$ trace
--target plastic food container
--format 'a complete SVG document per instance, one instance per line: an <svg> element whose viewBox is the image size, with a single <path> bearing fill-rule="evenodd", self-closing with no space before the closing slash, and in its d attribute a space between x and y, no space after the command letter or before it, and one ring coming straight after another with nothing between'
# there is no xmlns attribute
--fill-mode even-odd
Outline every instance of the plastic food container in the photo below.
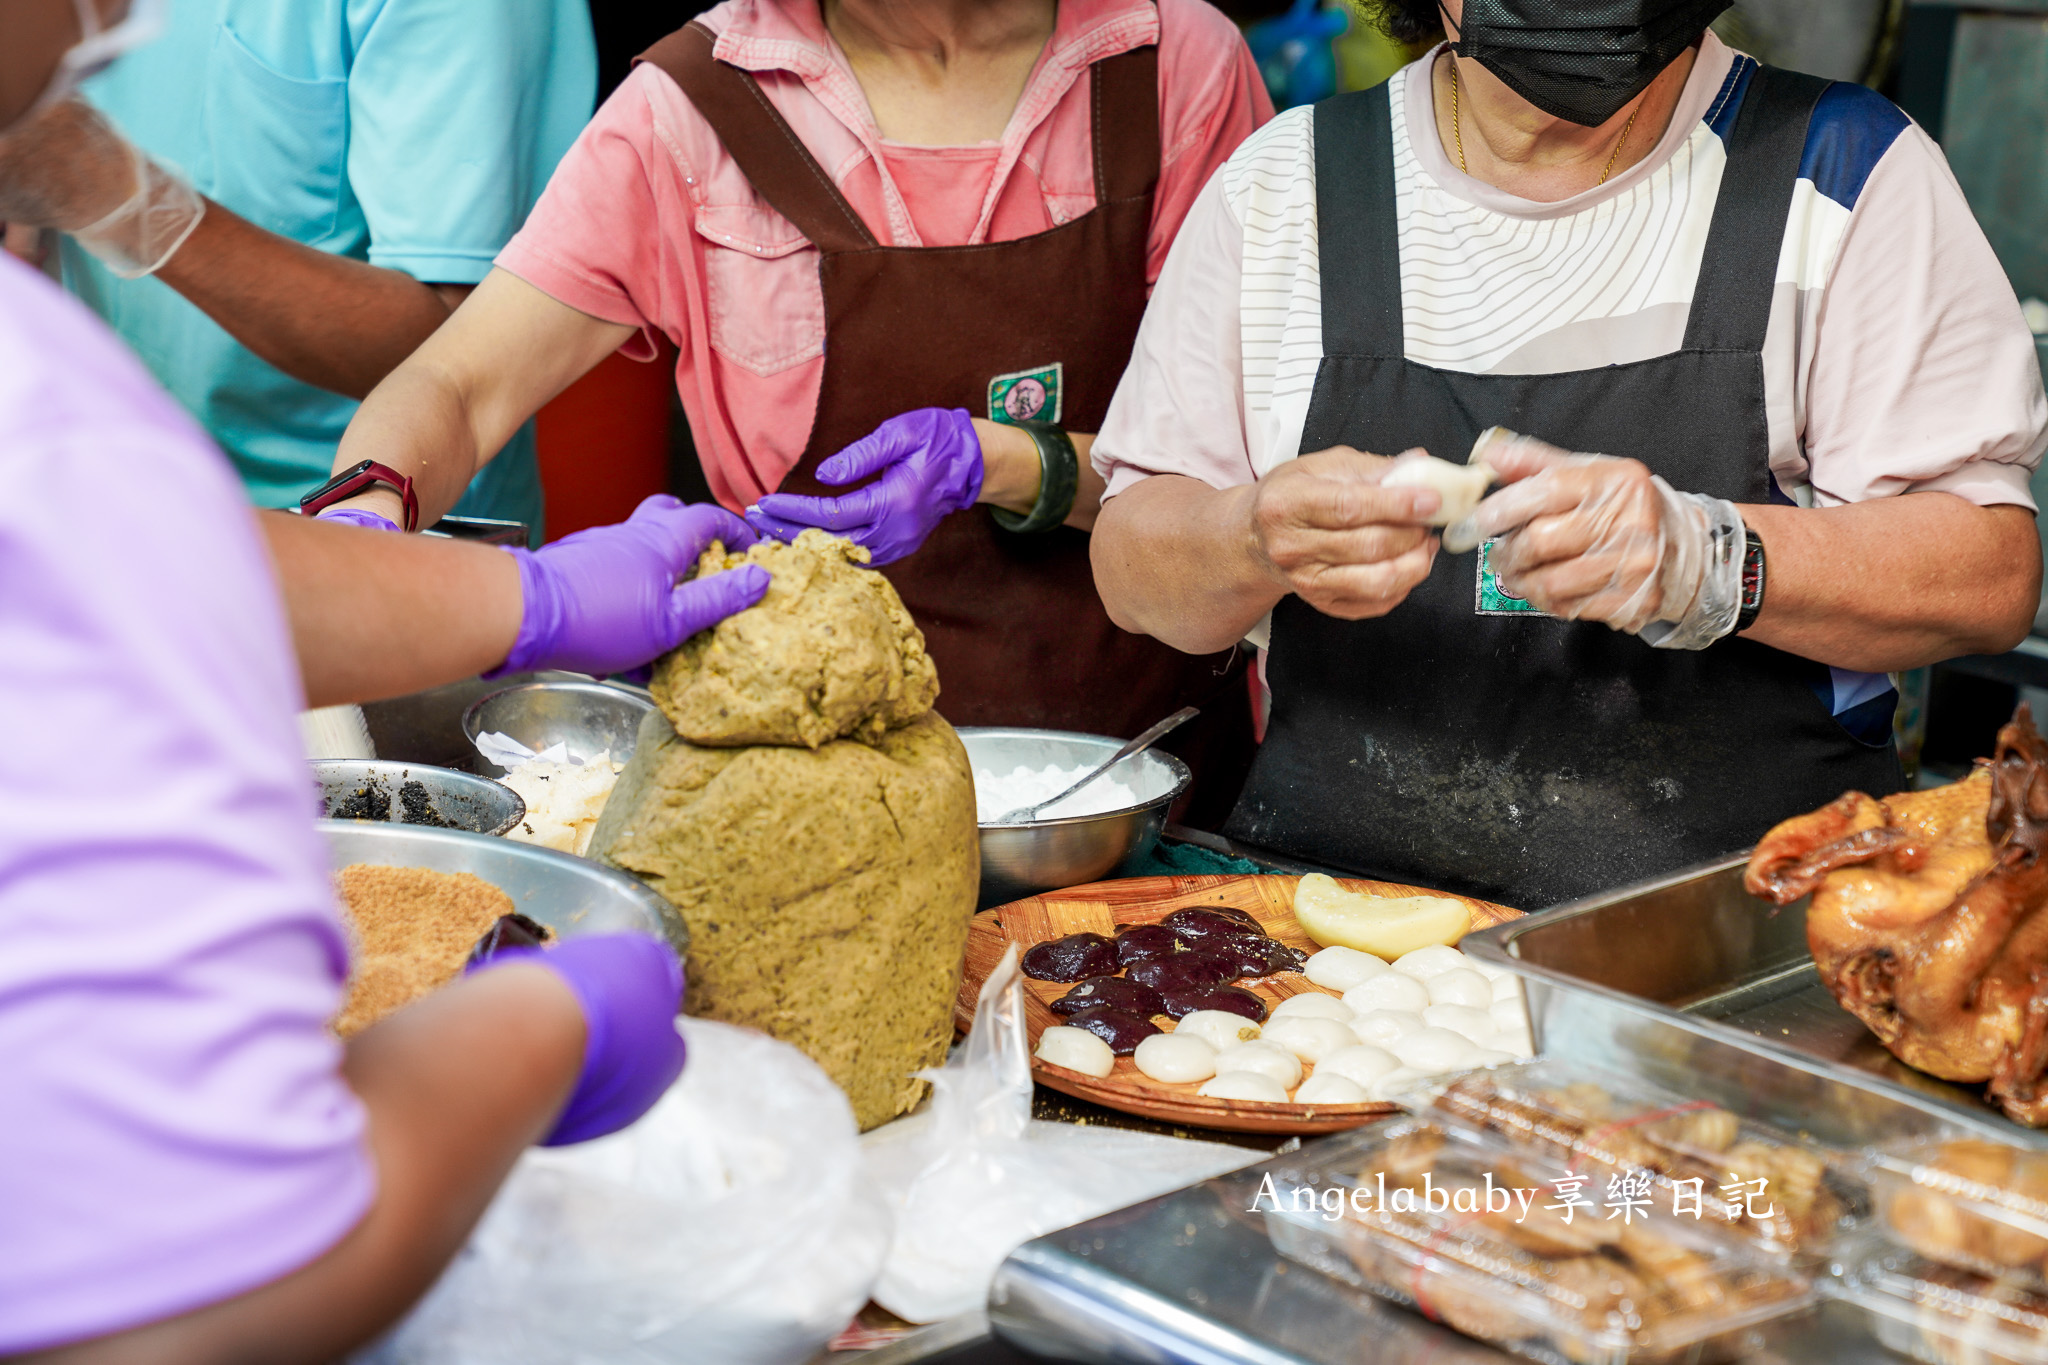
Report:
<svg viewBox="0 0 2048 1365"><path fill-rule="evenodd" d="M1839 1276L1826 1284L1825 1293L1863 1308L1870 1316L1876 1337L1888 1348L1933 1365L2048 1365L2048 1293L2015 1279L1989 1277L1924 1258L1907 1249L1872 1241L1848 1251Z"/></svg>
<svg viewBox="0 0 2048 1365"><path fill-rule="evenodd" d="M1815 1296L1807 1278L1710 1226L1650 1208L1620 1210L1607 1183L1578 1177L1423 1119L1396 1117L1304 1151L1303 1165L1276 1170L1255 1201L1281 1254L1515 1353L1555 1365L1618 1365L1622 1362L1685 1362L1690 1365L1733 1359L1763 1349L1770 1327L1810 1306Z"/></svg>
<svg viewBox="0 0 2048 1365"><path fill-rule="evenodd" d="M1630 1079L1551 1059L1493 1068L1430 1084L1402 1098L1403 1106L1508 1145L1543 1153L1569 1169L1606 1177L1626 1171L1647 1174L1661 1208L1721 1225L1773 1254L1813 1258L1868 1212L1869 1191L1844 1169L1843 1159L1704 1101L1683 1099Z"/></svg>
<svg viewBox="0 0 2048 1365"><path fill-rule="evenodd" d="M1982 1139L1924 1140L1876 1150L1869 1160L1867 1174L1881 1227L1891 1238L1935 1261L1988 1275L2023 1281L2038 1289L2048 1288L2048 1171L2048 1153L2029 1151Z"/></svg>

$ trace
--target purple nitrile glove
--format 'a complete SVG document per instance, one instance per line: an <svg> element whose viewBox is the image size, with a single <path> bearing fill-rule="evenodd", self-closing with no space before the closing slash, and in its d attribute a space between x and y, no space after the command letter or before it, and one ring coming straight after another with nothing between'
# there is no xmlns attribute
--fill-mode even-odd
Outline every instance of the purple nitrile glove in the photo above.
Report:
<svg viewBox="0 0 2048 1365"><path fill-rule="evenodd" d="M604 677L643 665L698 632L759 601L769 587L770 574L755 564L677 585L711 541L720 540L730 549L744 549L759 538L739 517L712 504L685 505L670 495L657 495L644 500L626 522L577 532L534 552L508 547L519 563L523 597L521 628L506 661L485 677L538 669L559 669Z"/></svg>
<svg viewBox="0 0 2048 1365"><path fill-rule="evenodd" d="M835 499L776 493L764 497L746 512L749 522L763 533L791 541L803 530L815 527L843 535L870 550L871 563L879 567L913 554L946 515L971 507L980 497L984 471L981 446L970 415L963 409L924 408L899 415L820 463L816 474L821 482L840 486L880 473L879 481Z"/></svg>
<svg viewBox="0 0 2048 1365"><path fill-rule="evenodd" d="M517 947L499 949L483 962L470 965L465 974L519 961L531 961L555 973L576 996L586 1020L586 1045L578 1081L554 1126L539 1145L562 1146L604 1136L630 1125L654 1105L682 1071L687 1050L675 1024L685 984L679 962L667 945L646 934L624 933L566 938L549 948Z"/></svg>
<svg viewBox="0 0 2048 1365"><path fill-rule="evenodd" d="M317 513L315 519L360 526L365 528L399 533L401 529L397 524L378 514L366 510L349 508L330 508Z"/></svg>

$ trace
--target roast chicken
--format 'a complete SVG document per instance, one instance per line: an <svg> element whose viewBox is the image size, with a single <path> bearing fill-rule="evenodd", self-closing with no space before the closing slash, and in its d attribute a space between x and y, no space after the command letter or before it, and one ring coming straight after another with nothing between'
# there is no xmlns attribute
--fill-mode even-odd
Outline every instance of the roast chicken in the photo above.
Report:
<svg viewBox="0 0 2048 1365"><path fill-rule="evenodd" d="M1773 828L1755 849L1744 880L1750 893L1785 906L1810 893L1808 941L1822 981L1844 1008L1864 1022L1894 1055L1913 1067L1950 1081L1988 1083L1987 1093L2015 1122L2048 1127L2048 865L2048 749L2023 704L1999 734L1996 754L1962 782L1878 800L1857 792Z"/></svg>

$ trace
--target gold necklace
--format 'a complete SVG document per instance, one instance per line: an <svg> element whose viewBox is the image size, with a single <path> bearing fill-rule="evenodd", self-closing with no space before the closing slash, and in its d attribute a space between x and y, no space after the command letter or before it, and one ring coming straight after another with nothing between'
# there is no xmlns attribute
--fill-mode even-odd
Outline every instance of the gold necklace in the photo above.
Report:
<svg viewBox="0 0 2048 1365"><path fill-rule="evenodd" d="M1469 174L1466 158L1462 143L1462 132L1460 108L1460 84L1456 60L1454 56L1450 76L1453 111L1454 141L1461 173ZM1625 146L1640 108L1639 103L1636 109L1632 110L1621 135L1596 185L1604 185L1611 175L1621 150Z"/></svg>

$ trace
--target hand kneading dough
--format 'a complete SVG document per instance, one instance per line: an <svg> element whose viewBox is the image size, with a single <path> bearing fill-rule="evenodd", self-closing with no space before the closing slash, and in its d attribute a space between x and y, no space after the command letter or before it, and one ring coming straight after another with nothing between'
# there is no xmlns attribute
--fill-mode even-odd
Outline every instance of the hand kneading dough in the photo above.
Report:
<svg viewBox="0 0 2048 1365"><path fill-rule="evenodd" d="M925 1086L910 1073L942 1062L952 1035L952 1009L980 877L975 799L967 753L948 724L927 708L886 729L914 695L925 709L936 689L920 639L886 578L852 567L859 560L823 534L806 532L797 546L750 550L777 578L766 600L670 655L657 669L657 699L592 837L590 857L642 877L677 909L689 929L687 1012L759 1029L808 1053L847 1094L861 1128L872 1128L915 1106ZM679 737L669 719L716 717L723 706L729 716L781 716L758 732L802 731L788 743L706 748ZM678 657L693 647L701 664L759 644L782 662L755 675L733 666L686 668ZM770 701L805 675L824 689L816 706ZM862 677L891 684L869 690L882 704L843 705L847 682ZM704 643L744 617L757 622L725 642ZM832 558L860 587L833 579ZM737 685L744 676L766 681L759 691ZM843 615L829 619L819 611L828 601Z"/></svg>
<svg viewBox="0 0 2048 1365"><path fill-rule="evenodd" d="M763 539L743 554L727 554L715 543L699 563L699 577L751 563L767 568L773 579L764 601L694 636L657 664L649 689L679 735L695 744L721 746L764 744L801 745L814 749L842 736L871 742L931 710L940 686L921 633L886 578L863 567L867 550L819 530L805 530L792 544Z"/></svg>
<svg viewBox="0 0 2048 1365"><path fill-rule="evenodd" d="M1381 487L1425 487L1437 491L1441 499L1439 510L1423 520L1427 525L1443 527L1464 519L1476 509L1497 474L1492 467L1483 463L1460 465L1424 454L1402 456L1381 480Z"/></svg>
<svg viewBox="0 0 2048 1365"><path fill-rule="evenodd" d="M1042 1032L1035 1055L1046 1062L1098 1078L1107 1077L1114 1068L1114 1054L1108 1044L1091 1032L1077 1027L1052 1026Z"/></svg>

